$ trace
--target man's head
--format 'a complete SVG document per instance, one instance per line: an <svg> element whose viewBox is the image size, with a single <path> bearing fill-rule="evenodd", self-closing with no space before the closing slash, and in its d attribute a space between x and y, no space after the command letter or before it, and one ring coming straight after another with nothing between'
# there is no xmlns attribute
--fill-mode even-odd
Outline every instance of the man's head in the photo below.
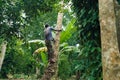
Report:
<svg viewBox="0 0 120 80"><path fill-rule="evenodd" d="M49 27L49 25L47 24L45 24L45 28Z"/></svg>

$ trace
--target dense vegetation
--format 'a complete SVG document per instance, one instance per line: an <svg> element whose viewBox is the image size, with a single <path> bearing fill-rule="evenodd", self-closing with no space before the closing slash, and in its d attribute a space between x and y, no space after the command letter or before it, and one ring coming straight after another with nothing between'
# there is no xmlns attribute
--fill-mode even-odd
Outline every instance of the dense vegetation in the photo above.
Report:
<svg viewBox="0 0 120 80"><path fill-rule="evenodd" d="M81 72L81 79L83 79L98 80L102 78L103 77L99 77L101 76L101 71L102 71L101 67L101 63L100 44L101 46L100 41L100 28L99 24L98 9L98 1L96 0L97 1L85 0L72 0L74 8L73 6L73 8L76 13L77 18L76 25L78 26L78 30L79 34L78 36L80 47L81 53L80 51L79 58L80 58L78 70L82 71Z"/></svg>
<svg viewBox="0 0 120 80"><path fill-rule="evenodd" d="M6 0L0 0L0 42L1 44L4 40L8 42L6 53L1 72L0 73L0 77L1 79L6 78L21 78L30 79L41 78L42 75L47 65L47 53L43 50L42 52L42 48L41 50L38 54L34 54L34 52L36 49L45 47L44 46L44 36L43 32L45 23L49 23L52 27L56 26L57 16L60 6L59 0ZM65 0L65 4L63 24L63 30L61 34L59 62L59 69L58 74L60 79L65 80L71 79L73 80L77 78L79 80L79 79L86 80L100 80L102 79L101 72L101 67L100 36L100 31L98 19L98 4L97 0L95 1L87 0L73 0L70 2L67 0ZM65 7L71 7L71 9L67 8Z"/></svg>

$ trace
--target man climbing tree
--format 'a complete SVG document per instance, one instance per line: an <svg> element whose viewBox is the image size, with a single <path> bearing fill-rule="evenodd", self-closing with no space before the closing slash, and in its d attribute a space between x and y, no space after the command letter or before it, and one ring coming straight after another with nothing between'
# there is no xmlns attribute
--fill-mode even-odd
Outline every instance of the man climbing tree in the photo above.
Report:
<svg viewBox="0 0 120 80"><path fill-rule="evenodd" d="M55 41L53 49L54 51L53 52L52 59L56 62L52 63L49 63L46 69L42 78L40 79L43 80L58 80L58 73L57 75L58 69L58 62L56 61L58 61L59 47L60 36L60 32L57 32L56 34ZM59 12L58 11L57 25L56 29L60 30L62 27L63 11L63 0L61 3L61 8ZM51 29L50 31L52 31ZM51 43L51 42L50 41L50 43ZM48 48L49 48L49 47L48 46Z"/></svg>
<svg viewBox="0 0 120 80"><path fill-rule="evenodd" d="M45 31L44 29L45 35L45 41L48 51L47 49L48 53L48 56L49 62L48 66L45 71L43 77L42 76L41 80L52 80L50 79L54 76L53 75L57 76L57 69L58 67L57 66L58 62L57 64L58 56L59 46L59 42L60 38L58 37L60 37L60 33L59 32L61 31L62 23L62 19L63 13L58 13L57 28L56 26L57 30L52 28L48 25L45 25ZM55 41L54 38L52 36L52 31L57 31ZM52 41L54 43L54 47L53 48Z"/></svg>
<svg viewBox="0 0 120 80"><path fill-rule="evenodd" d="M52 35L52 31L61 31L63 30L58 30L51 27L47 24L46 23L44 32L45 36L45 43L47 48L48 56L48 60L51 64L51 62L55 62L52 55L53 55L54 51L53 48L52 43L55 43L55 40Z"/></svg>

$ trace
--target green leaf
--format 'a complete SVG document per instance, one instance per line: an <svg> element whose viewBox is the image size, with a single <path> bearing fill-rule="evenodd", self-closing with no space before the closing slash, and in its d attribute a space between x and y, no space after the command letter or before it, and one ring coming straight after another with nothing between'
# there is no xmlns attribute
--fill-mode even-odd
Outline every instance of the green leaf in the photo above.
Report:
<svg viewBox="0 0 120 80"><path fill-rule="evenodd" d="M47 59L47 55L46 54L42 52L43 53L39 53L41 54L41 59L44 64L47 64L48 60Z"/></svg>

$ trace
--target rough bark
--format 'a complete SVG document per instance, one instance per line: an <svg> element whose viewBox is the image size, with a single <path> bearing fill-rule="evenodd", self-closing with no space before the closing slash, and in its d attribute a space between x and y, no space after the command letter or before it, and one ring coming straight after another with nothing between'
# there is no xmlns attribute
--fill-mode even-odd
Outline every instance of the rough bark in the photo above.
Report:
<svg viewBox="0 0 120 80"><path fill-rule="evenodd" d="M56 63L52 61L54 56L53 57L54 51L53 50L53 46L51 42L52 41L45 41L46 43L48 56L48 64L47 68L46 68L43 76L41 80L51 80L52 77L55 73L55 65L54 64Z"/></svg>
<svg viewBox="0 0 120 80"><path fill-rule="evenodd" d="M120 57L118 45L117 32L116 23L115 8L114 0L99 0L99 11L100 21L101 33L101 37L102 53L102 58L103 74L103 80L120 80Z"/></svg>
<svg viewBox="0 0 120 80"><path fill-rule="evenodd" d="M1 46L0 59L0 72L1 70L2 66L5 55L7 42L3 42Z"/></svg>

